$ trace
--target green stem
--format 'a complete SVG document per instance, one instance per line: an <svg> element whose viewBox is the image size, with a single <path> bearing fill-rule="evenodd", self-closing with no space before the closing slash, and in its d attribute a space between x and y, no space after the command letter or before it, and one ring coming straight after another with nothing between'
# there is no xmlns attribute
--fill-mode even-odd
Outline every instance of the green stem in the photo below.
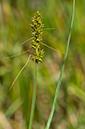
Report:
<svg viewBox="0 0 85 129"><path fill-rule="evenodd" d="M49 129L53 115L55 109L56 103L57 98L59 89L60 87L62 76L64 69L66 59L69 47L70 40L71 36L71 34L73 23L74 18L75 6L75 0L73 0L73 8L72 15L70 28L67 42L65 53L62 66L60 75L57 86L54 99L51 111L49 117L47 124L45 128L45 129Z"/></svg>
<svg viewBox="0 0 85 129"><path fill-rule="evenodd" d="M35 105L36 95L37 83L37 73L38 63L35 63L35 69L34 80L34 84L33 95L32 102L31 111L29 125L29 129L32 129L33 118L34 114Z"/></svg>

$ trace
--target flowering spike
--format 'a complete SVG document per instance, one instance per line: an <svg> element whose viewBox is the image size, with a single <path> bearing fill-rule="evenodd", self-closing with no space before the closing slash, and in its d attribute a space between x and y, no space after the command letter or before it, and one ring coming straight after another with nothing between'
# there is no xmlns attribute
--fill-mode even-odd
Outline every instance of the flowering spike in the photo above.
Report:
<svg viewBox="0 0 85 129"><path fill-rule="evenodd" d="M37 63L42 61L43 55L44 54L43 50L40 49L40 43L42 40L42 32L43 34L42 30L44 26L41 19L41 15L38 10L35 15L33 16L35 17L32 17L31 27L32 31L32 34L33 38L31 42L31 47L35 50L35 54L33 56L32 54L32 59L36 61L34 62L38 62Z"/></svg>

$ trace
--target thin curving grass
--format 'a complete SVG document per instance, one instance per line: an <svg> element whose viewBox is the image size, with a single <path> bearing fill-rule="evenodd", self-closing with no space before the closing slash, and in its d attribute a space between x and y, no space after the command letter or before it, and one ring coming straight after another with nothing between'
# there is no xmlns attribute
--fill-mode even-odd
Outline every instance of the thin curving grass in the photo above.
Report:
<svg viewBox="0 0 85 129"><path fill-rule="evenodd" d="M24 70L28 63L31 56L30 54L25 64L21 69L17 75L9 89L9 91L12 89L19 76L23 70Z"/></svg>
<svg viewBox="0 0 85 129"><path fill-rule="evenodd" d="M69 46L71 35L73 23L74 18L75 6L75 0L73 0L73 8L72 15L70 28L67 42L65 53L62 66L60 75L57 86L55 94L53 103L51 111L46 125L45 129L49 129L52 119L54 112L56 104L57 96L58 96L58 92L60 87L62 76L64 70L66 58L68 53Z"/></svg>
<svg viewBox="0 0 85 129"><path fill-rule="evenodd" d="M21 55L25 54L31 50L27 50L25 51L24 51L20 53L18 53L12 56L8 56L2 59L8 59L20 56Z"/></svg>
<svg viewBox="0 0 85 129"><path fill-rule="evenodd" d="M34 38L32 37L22 42L21 45L22 45L31 40L32 39Z"/></svg>
<svg viewBox="0 0 85 129"><path fill-rule="evenodd" d="M42 42L40 42L40 43L51 50L55 51L56 52L61 52L62 54L66 54L65 53L61 51L50 46Z"/></svg>

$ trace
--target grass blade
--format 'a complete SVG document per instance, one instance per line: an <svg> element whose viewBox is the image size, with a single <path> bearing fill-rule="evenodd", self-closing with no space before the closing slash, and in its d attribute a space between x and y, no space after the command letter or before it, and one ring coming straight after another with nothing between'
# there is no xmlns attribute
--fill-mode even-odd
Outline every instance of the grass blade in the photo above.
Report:
<svg viewBox="0 0 85 129"><path fill-rule="evenodd" d="M25 51L24 51L20 53L16 54L12 56L9 56L2 59L8 59L12 58L25 54L31 50L27 50Z"/></svg>
<svg viewBox="0 0 85 129"><path fill-rule="evenodd" d="M73 0L73 9L71 23L69 33L67 43L66 49L64 57L62 66L60 76L58 82L58 84L56 90L54 99L51 111L47 124L45 128L45 129L49 129L53 115L55 109L56 103L57 98L59 89L60 87L62 76L64 69L66 59L68 52L69 46L71 35L72 28L73 24L74 17L75 7L75 0Z"/></svg>
<svg viewBox="0 0 85 129"><path fill-rule="evenodd" d="M27 65L29 61L31 55L30 54L25 64L21 69L17 75L9 89L9 91L12 89L16 81L21 73Z"/></svg>
<svg viewBox="0 0 85 129"><path fill-rule="evenodd" d="M52 50L56 52L60 52L64 54L65 54L65 53L52 47L42 42L40 42L41 44Z"/></svg>

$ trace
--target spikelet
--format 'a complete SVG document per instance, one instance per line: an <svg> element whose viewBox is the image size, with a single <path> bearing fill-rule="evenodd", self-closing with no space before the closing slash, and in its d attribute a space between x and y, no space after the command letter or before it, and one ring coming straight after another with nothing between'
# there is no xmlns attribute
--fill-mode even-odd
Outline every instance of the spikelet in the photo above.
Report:
<svg viewBox="0 0 85 129"><path fill-rule="evenodd" d="M38 10L35 15L33 16L35 17L32 17L31 27L32 31L32 38L33 36L31 43L31 47L35 50L35 54L33 56L32 54L32 58L36 63L37 61L37 63L42 61L43 56L44 52L45 51L41 50L40 45L40 43L42 40L43 28L44 26L41 19L41 16Z"/></svg>

